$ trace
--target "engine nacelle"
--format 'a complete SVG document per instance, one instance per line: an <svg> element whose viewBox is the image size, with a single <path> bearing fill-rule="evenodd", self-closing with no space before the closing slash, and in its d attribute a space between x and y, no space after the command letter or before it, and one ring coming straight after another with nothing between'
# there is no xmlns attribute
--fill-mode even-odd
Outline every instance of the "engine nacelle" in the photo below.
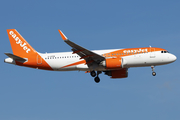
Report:
<svg viewBox="0 0 180 120"><path fill-rule="evenodd" d="M122 59L120 58L109 58L111 59L106 59L106 60L102 62L102 65L107 69L117 69L122 68Z"/></svg>
<svg viewBox="0 0 180 120"><path fill-rule="evenodd" d="M105 74L109 76L111 76L111 78L124 78L128 77L128 68L123 68L119 70L106 71Z"/></svg>

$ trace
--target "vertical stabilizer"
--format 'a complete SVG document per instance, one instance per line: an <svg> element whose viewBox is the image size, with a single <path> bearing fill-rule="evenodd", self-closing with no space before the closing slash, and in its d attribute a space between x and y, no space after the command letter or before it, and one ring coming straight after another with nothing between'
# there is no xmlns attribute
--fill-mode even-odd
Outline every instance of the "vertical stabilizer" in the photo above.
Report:
<svg viewBox="0 0 180 120"><path fill-rule="evenodd" d="M18 56L20 57L27 58L32 55L37 53L25 39L20 35L16 29L8 29L7 32L10 42L12 48L13 54Z"/></svg>
<svg viewBox="0 0 180 120"><path fill-rule="evenodd" d="M12 29L8 29L7 32L10 42L12 48L13 54L8 53L4 53L10 58L5 59L6 64L7 63L16 64L16 65L28 67L42 69L48 70L52 70L52 69L48 63L42 58L40 53L36 52L31 46L17 31L18 30Z"/></svg>

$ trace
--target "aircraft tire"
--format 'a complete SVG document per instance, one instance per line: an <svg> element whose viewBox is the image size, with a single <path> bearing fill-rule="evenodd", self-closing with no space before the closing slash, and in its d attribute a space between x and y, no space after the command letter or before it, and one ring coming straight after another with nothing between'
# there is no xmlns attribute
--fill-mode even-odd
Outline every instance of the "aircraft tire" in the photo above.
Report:
<svg viewBox="0 0 180 120"><path fill-rule="evenodd" d="M100 78L99 77L95 77L94 80L97 84L98 83L100 82Z"/></svg>
<svg viewBox="0 0 180 120"><path fill-rule="evenodd" d="M96 72L95 71L91 71L90 73L92 77L95 77L96 76Z"/></svg>
<svg viewBox="0 0 180 120"><path fill-rule="evenodd" d="M156 76L156 72L152 72L152 75L155 76Z"/></svg>

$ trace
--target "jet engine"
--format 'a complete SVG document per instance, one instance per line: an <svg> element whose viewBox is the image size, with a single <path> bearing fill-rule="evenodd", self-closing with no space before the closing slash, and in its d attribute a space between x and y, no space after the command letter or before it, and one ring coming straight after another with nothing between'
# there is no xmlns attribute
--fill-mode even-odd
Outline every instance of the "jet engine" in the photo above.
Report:
<svg viewBox="0 0 180 120"><path fill-rule="evenodd" d="M107 59L103 61L102 62L101 64L107 69L118 69L123 68L123 64L122 60L124 59L121 58L111 58Z"/></svg>
<svg viewBox="0 0 180 120"><path fill-rule="evenodd" d="M105 60L101 62L101 65L105 67L105 68L110 70L114 69L118 69L123 68L127 65L127 61L123 58L108 58L110 59L105 59Z"/></svg>

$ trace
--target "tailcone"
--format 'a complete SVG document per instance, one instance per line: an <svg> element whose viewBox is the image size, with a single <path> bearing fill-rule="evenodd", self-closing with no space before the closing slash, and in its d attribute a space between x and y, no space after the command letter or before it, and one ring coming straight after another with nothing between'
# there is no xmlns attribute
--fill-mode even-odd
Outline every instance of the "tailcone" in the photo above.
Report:
<svg viewBox="0 0 180 120"><path fill-rule="evenodd" d="M11 58L8 58L4 59L5 64L6 63L13 64L15 65L16 63L14 59Z"/></svg>

